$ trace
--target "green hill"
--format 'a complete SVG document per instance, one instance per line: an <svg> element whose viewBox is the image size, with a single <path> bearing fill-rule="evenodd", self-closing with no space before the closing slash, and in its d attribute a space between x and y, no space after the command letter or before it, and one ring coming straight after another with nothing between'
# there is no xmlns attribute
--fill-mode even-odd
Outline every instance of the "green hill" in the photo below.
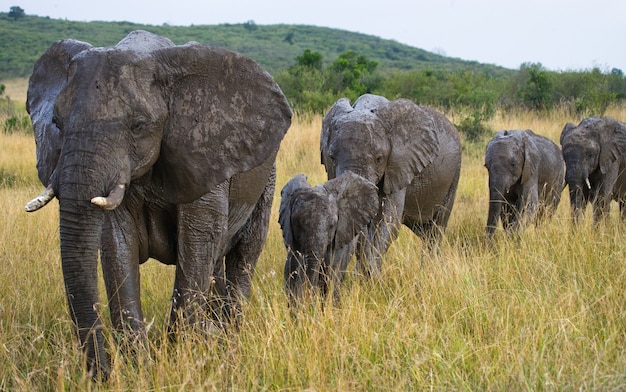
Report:
<svg viewBox="0 0 626 392"><path fill-rule="evenodd" d="M137 24L128 22L79 22L28 15L15 21L8 17L8 13L0 13L0 80L28 76L34 63L50 44L59 39L72 38L100 46L114 45L130 31L142 29L168 37L178 44L195 41L205 44L222 46L249 56L273 73L286 69L294 63L296 58L306 49L322 54L326 64L335 60L339 54L347 50L353 50L378 62L380 71L438 69L449 70L468 69L481 70L493 74L510 74L515 72L505 68L443 56L379 37L337 29L303 25L257 25L253 22L234 24L179 26L162 25L158 26Z"/></svg>

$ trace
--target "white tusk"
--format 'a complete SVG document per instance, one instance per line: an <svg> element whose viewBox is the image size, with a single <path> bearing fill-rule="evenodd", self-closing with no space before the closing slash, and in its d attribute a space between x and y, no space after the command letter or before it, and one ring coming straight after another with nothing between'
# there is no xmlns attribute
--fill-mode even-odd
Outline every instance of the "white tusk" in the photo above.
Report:
<svg viewBox="0 0 626 392"><path fill-rule="evenodd" d="M54 191L50 185L40 194L40 195L28 202L25 206L25 212L32 212L36 211L40 209L49 203L55 196Z"/></svg>
<svg viewBox="0 0 626 392"><path fill-rule="evenodd" d="M107 197L95 197L91 199L91 203L100 207L105 210L112 210L118 207L121 203L124 197L125 185L123 184L118 184L111 191Z"/></svg>
<svg viewBox="0 0 626 392"><path fill-rule="evenodd" d="M588 189L591 189L591 185L589 180L587 177L585 180L586 186L587 184Z"/></svg>

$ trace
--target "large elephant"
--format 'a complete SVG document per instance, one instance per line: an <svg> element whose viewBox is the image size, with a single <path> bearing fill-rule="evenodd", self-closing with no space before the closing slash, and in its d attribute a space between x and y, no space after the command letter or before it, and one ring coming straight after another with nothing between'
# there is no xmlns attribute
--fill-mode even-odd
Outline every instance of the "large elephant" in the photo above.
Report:
<svg viewBox="0 0 626 392"><path fill-rule="evenodd" d="M622 218L626 218L626 124L617 121L609 117L591 117L582 120L578 125L567 123L562 130L560 141L566 166L565 180L569 188L572 218L576 223L584 211L587 203L592 203L594 222L598 222L610 212L610 201L615 200L619 203Z"/></svg>
<svg viewBox="0 0 626 392"><path fill-rule="evenodd" d="M396 238L402 223L424 240L425 248L430 250L437 245L447 225L454 202L461 168L461 144L458 132L452 123L441 114L430 108L417 105L406 99L391 101L381 96L368 94L361 96L352 106L347 98L339 99L328 111L323 119L321 134L321 161L330 180L349 170L364 177L379 187L378 199L379 211L376 217L369 225L367 236L360 236L357 250L358 266L366 275L379 274L382 264L382 259L391 243Z"/></svg>
<svg viewBox="0 0 626 392"><path fill-rule="evenodd" d="M186 326L201 328L212 324L223 325L237 310L239 298L249 296L252 275L267 234L275 181L275 155L291 121L291 110L281 90L268 73L252 60L226 49L191 43L177 47L169 39L143 31L132 32L113 47L96 48L73 39L55 42L36 63L28 86L27 107L34 125L39 179L48 188L25 208L33 212L55 197L59 200L61 261L70 313L87 356L89 371L97 377L107 377L111 368L103 344L101 321L98 316L97 258L100 253L113 327L130 343L145 335L140 297L139 266L151 257L176 267L170 322L171 331Z"/></svg>
<svg viewBox="0 0 626 392"><path fill-rule="evenodd" d="M281 191L281 202L279 212L279 220L287 253L284 271L285 287L290 304L295 305L309 290L312 294L318 291L324 296L332 289L333 299L338 303L340 285L347 266L354 251L356 237L375 216L378 211L377 188L374 184L347 170L339 176L315 187L311 187L303 173L292 178Z"/></svg>
<svg viewBox="0 0 626 392"><path fill-rule="evenodd" d="M486 228L486 235L489 240L493 237L499 219L507 232L520 231L528 222L541 220L552 216L558 205L564 186L564 161L559 146L550 140L529 130L503 130L496 133L486 147L485 164L489 174L489 207Z"/></svg>

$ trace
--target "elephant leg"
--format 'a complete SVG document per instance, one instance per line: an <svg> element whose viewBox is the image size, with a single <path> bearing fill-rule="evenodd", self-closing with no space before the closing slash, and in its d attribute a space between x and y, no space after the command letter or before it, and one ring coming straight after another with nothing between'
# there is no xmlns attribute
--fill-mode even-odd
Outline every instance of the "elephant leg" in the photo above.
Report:
<svg viewBox="0 0 626 392"><path fill-rule="evenodd" d="M505 201L502 206L501 213L501 220L504 231L508 234L512 232L516 219L517 212L515 207L510 201Z"/></svg>
<svg viewBox="0 0 626 392"><path fill-rule="evenodd" d="M430 254L437 249L439 243L443 235L443 227L440 226L433 220L423 223L418 222L411 220L405 220L405 225L416 235L422 240L424 248L424 253L428 253Z"/></svg>
<svg viewBox="0 0 626 392"><path fill-rule="evenodd" d="M610 212L610 205L612 198L612 189L600 189L592 196L593 204L592 202L593 212L593 219L594 223L598 223L608 216Z"/></svg>
<svg viewBox="0 0 626 392"><path fill-rule="evenodd" d="M138 228L127 209L122 207L105 214L101 250L101 261L113 327L120 333L122 347L130 349L136 347L137 341L144 338L144 319L140 300L139 247Z"/></svg>
<svg viewBox="0 0 626 392"><path fill-rule="evenodd" d="M626 200L624 197L620 197L618 201L620 213L620 216L622 220L626 220Z"/></svg>
<svg viewBox="0 0 626 392"><path fill-rule="evenodd" d="M210 318L209 312L209 302L212 288L216 282L215 269L218 262L222 257L228 231L228 210L229 202L228 195L229 185L228 181L224 181L199 199L187 204L178 205L178 238L176 272L170 319L170 333L179 328L191 327L205 329L210 329L212 325L207 322Z"/></svg>
<svg viewBox="0 0 626 392"><path fill-rule="evenodd" d="M360 273L367 277L372 277L380 275L382 268L382 259L386 253L390 245L397 237L402 224L402 220L406 188L391 195L388 195L383 198L381 209L374 220L369 224L367 238L360 237L357 253L357 267Z"/></svg>
<svg viewBox="0 0 626 392"><path fill-rule="evenodd" d="M448 191L442 201L441 206L437 211L434 221L438 227L437 234L440 239L443 234L443 232L447 226L453 208L459 181L460 175L460 165Z"/></svg>
<svg viewBox="0 0 626 392"><path fill-rule="evenodd" d="M518 232L520 232L532 222L534 222L539 208L539 196L537 186L536 184L524 184L521 196L519 202L520 209L516 225L514 229Z"/></svg>
<svg viewBox="0 0 626 392"><path fill-rule="evenodd" d="M224 274L216 274L218 293L217 301L224 321L238 321L241 312L240 301L249 298L251 291L251 283L256 266L267 237L275 186L275 175L272 173L250 216L244 225L238 232L232 247L226 255L224 261Z"/></svg>
<svg viewBox="0 0 626 392"><path fill-rule="evenodd" d="M614 163L608 170L602 181L600 182L600 186L596 190L592 189L590 190L594 193L592 201L594 199L593 208L593 212L594 222L597 223L609 216L610 210L610 204L613 198L615 184L617 180L618 168L617 163Z"/></svg>
<svg viewBox="0 0 626 392"><path fill-rule="evenodd" d="M300 297L302 296L303 287L306 282L306 265L303 254L290 249L288 252L287 258L284 269L285 288L289 301L289 305L295 305Z"/></svg>
<svg viewBox="0 0 626 392"><path fill-rule="evenodd" d="M610 206L611 198L604 195L598 196L593 204L593 217L594 223L598 223L608 216L610 212Z"/></svg>

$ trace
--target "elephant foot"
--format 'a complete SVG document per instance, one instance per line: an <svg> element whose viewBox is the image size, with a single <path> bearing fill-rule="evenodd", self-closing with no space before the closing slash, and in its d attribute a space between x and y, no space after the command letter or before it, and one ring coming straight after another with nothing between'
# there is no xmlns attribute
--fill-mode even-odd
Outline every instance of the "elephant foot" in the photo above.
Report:
<svg viewBox="0 0 626 392"><path fill-rule="evenodd" d="M183 301L186 306L179 306L174 300L171 312L167 332L170 341L175 341L180 338L185 339L192 336L212 337L213 338L223 336L228 329L237 328L241 313L238 306L226 300L218 298L212 298L208 299L204 296L194 297L198 301ZM201 301L197 298L202 297Z"/></svg>
<svg viewBox="0 0 626 392"><path fill-rule="evenodd" d="M126 329L117 331L114 335L114 339L116 340L116 347L121 354L130 361L136 363L138 358L146 353L151 354L150 347L147 337L146 329L142 328L138 330L134 329Z"/></svg>

